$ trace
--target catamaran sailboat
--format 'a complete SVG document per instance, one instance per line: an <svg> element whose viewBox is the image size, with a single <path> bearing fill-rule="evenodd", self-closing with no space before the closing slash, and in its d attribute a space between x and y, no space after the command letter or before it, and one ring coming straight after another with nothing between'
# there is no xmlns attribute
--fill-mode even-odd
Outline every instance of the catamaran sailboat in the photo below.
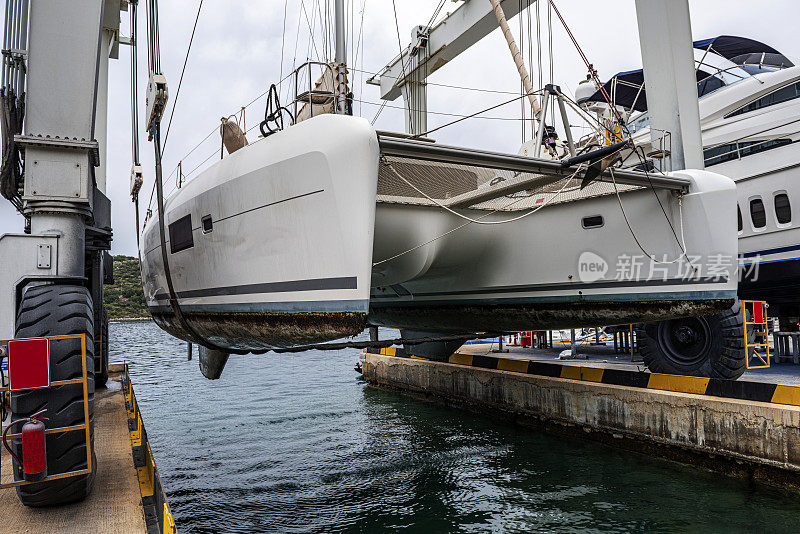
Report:
<svg viewBox="0 0 800 534"><path fill-rule="evenodd" d="M141 255L145 296L156 323L174 335L220 351L255 351L317 343L360 333L368 325L392 326L409 335L512 331L659 320L719 313L731 307L737 295L734 264L709 274L689 258L736 257L735 186L729 178L702 169L657 173L634 169L595 169L615 146L578 153L573 146L560 158L552 129L538 133L536 157L443 145L424 135L379 132L365 119L351 116L342 49L337 47L337 60L319 67L330 80L295 88L294 113L276 104L277 114L291 114L290 126L262 128L263 136L238 148L177 190L164 204L165 243L160 243L158 213L145 222ZM477 10L504 23L502 12L468 1L447 18L451 21Z"/></svg>

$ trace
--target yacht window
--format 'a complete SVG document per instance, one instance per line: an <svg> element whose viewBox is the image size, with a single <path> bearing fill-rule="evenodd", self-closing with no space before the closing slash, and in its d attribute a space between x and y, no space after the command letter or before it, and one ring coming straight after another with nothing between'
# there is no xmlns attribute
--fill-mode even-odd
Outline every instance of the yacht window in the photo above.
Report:
<svg viewBox="0 0 800 534"><path fill-rule="evenodd" d="M738 230L739 232L743 231L743 221L740 207L737 203L737 212L738 226Z"/></svg>
<svg viewBox="0 0 800 534"><path fill-rule="evenodd" d="M759 198L751 200L750 205L750 210L752 223L755 228L762 228L766 226L766 213L763 201Z"/></svg>
<svg viewBox="0 0 800 534"><path fill-rule="evenodd" d="M722 80L715 76L709 76L698 83L698 97L701 97L725 86L726 85Z"/></svg>
<svg viewBox="0 0 800 534"><path fill-rule="evenodd" d="M791 208L788 196L786 193L780 193L774 196L774 203L777 221L781 224L787 224L791 222Z"/></svg>
<svg viewBox="0 0 800 534"><path fill-rule="evenodd" d="M739 109L729 114L726 118L746 113L788 101L793 99L800 98L800 82L782 88L754 101Z"/></svg>
<svg viewBox="0 0 800 534"><path fill-rule="evenodd" d="M191 215L187 215L168 225L169 226L170 249L173 254L186 249L193 247Z"/></svg>
<svg viewBox="0 0 800 534"><path fill-rule="evenodd" d="M755 154L793 143L790 139L775 139L767 141L752 141L726 144L704 149L704 159L707 167Z"/></svg>
<svg viewBox="0 0 800 534"><path fill-rule="evenodd" d="M602 227L604 224L604 220L602 215L596 215L594 216L590 216L582 218L582 226L586 229Z"/></svg>

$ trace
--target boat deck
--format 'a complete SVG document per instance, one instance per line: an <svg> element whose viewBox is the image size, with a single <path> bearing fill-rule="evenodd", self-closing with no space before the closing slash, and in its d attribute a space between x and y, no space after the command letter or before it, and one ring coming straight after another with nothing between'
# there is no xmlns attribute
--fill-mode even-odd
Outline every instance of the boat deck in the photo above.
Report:
<svg viewBox="0 0 800 534"><path fill-rule="evenodd" d="M14 489L0 490L0 508L2 515L0 522L0 533L41 532L75 533L96 532L147 532L137 471L134 464L128 427L128 416L121 382L124 373L112 369L107 388L97 390L95 397L95 450L98 466L94 486L89 498L80 503L52 508L29 508L21 504ZM10 482L12 477L11 459L5 450L2 456L2 482Z"/></svg>

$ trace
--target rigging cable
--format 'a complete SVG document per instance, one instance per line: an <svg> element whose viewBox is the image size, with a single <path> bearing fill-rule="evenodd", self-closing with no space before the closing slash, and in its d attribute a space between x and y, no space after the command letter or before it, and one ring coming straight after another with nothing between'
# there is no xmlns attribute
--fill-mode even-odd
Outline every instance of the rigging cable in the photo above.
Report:
<svg viewBox="0 0 800 534"><path fill-rule="evenodd" d="M645 250L632 227L623 205L616 181L613 167L609 167L614 187L615 193L626 224L635 242L640 249L653 263L660 264L675 264L685 257L689 264L693 265L687 254L685 243L682 202L683 195L678 196L679 215L681 227L681 235L680 239L675 235L682 252L678 257L670 261L662 261L656 260L655 256ZM670 221L670 225L675 233L674 229Z"/></svg>
<svg viewBox="0 0 800 534"><path fill-rule="evenodd" d="M178 101L184 76L193 42L204 0L200 0L198 6L197 13L187 50L177 89L170 116L167 129L161 150L162 154L165 150L168 139L173 118Z"/></svg>
<svg viewBox="0 0 800 534"><path fill-rule="evenodd" d="M431 133L465 120L475 117L478 115L514 102L519 99L529 97L529 94L523 94L508 100L466 116L464 116L458 119L421 133L416 134L409 137L410 139L414 139L425 136ZM530 95L536 95L542 91L535 91Z"/></svg>
<svg viewBox="0 0 800 534"><path fill-rule="evenodd" d="M132 2L130 5L130 29L131 51L131 115L132 137L132 157L134 167L139 166L140 162L138 122L138 108L137 63L138 59L137 44L138 37L137 27L138 23L137 8L138 2ZM136 238L137 242L137 251L140 251L140 234L139 189L132 191L135 213Z"/></svg>
<svg viewBox="0 0 800 534"><path fill-rule="evenodd" d="M396 5L396 1L392 0L397 39L399 51L399 60L401 67L401 71L403 75L403 82L407 79L405 64L403 60L403 49L402 47ZM409 130L413 132L414 128L412 114L409 108L408 116L409 126L410 126ZM378 115L383 110L379 109ZM409 61L411 59L409 55Z"/></svg>

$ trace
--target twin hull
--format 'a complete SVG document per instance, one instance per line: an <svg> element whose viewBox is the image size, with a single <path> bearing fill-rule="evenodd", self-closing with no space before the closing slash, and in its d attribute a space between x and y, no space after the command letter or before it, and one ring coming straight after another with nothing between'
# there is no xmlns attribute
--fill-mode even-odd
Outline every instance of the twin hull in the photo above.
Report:
<svg viewBox="0 0 800 534"><path fill-rule="evenodd" d="M166 201L167 253L179 304L195 332L218 346L254 351L320 342L357 334L368 324L432 332L507 331L646 321L711 313L729 306L736 295L735 265L717 265L713 272L702 270L710 257L736 258L735 187L731 180L705 171L685 171L679 174L690 181L689 190L681 199L669 192L644 189L620 195L630 226L644 249L662 261L679 258L681 232L694 262L655 263L646 258L634 239L614 194L549 206L518 221L496 225L474 224L436 206L377 202L380 146L375 130L363 119L324 114L257 141L216 163ZM157 324L179 338L193 340L172 315L162 262L156 215L145 226L142 265L145 296ZM459 210L462 215L498 223L521 213ZM602 225L584 228L584 218L602 216Z"/></svg>

